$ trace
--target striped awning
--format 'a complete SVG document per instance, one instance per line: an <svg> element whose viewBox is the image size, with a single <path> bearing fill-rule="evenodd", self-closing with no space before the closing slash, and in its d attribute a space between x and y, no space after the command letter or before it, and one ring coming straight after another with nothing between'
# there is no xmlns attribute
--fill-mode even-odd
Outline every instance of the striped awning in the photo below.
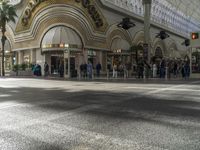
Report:
<svg viewBox="0 0 200 150"><path fill-rule="evenodd" d="M82 49L82 42L80 37L73 29L63 26L59 26L51 29L47 32L43 38L42 43L42 51L49 51L58 49L59 50L63 50L69 48L71 49L69 50L76 49Z"/></svg>

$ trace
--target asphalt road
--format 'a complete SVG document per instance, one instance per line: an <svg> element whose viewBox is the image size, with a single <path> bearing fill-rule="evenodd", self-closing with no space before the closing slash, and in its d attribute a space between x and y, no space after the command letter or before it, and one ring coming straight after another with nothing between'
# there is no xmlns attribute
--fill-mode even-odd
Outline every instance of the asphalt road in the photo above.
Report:
<svg viewBox="0 0 200 150"><path fill-rule="evenodd" d="M63 81L36 79L9 78L0 78L0 150L200 150L200 81L195 80L191 81L159 81L155 80L147 81L124 81L116 80L111 82L83 81Z"/></svg>

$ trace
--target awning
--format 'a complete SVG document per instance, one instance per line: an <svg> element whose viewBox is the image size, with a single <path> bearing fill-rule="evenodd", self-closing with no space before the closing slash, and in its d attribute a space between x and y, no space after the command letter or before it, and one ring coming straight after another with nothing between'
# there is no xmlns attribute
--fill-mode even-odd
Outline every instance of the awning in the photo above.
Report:
<svg viewBox="0 0 200 150"><path fill-rule="evenodd" d="M64 50L69 48L71 50L78 49L82 49L82 43L81 39L77 33L72 29L64 26L57 26L59 27L55 27L49 30L45 35L42 42L42 51L47 51L56 50Z"/></svg>

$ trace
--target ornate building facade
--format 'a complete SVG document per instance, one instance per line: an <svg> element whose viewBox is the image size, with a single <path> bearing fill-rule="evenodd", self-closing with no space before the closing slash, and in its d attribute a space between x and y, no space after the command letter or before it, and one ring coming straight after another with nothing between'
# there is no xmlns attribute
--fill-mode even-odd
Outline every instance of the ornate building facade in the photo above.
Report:
<svg viewBox="0 0 200 150"><path fill-rule="evenodd" d="M105 72L109 64L112 66L113 62L122 63L131 62L131 64L135 64L135 52L130 52L131 47L144 44L144 34L143 11L142 0L101 0L97 1L93 0L24 0L16 4L16 7L18 16L16 24L8 23L6 35L10 46L10 50L12 54L10 60L11 64L15 63L20 64L25 63L40 64L42 67L46 61L50 66L50 70L51 74L58 74L59 66L64 63L65 69L70 67L71 71L80 72L80 65L89 61L95 66L99 61L102 65L102 70ZM166 10L166 15L160 18L158 17L160 9L163 9L160 4L157 5L158 1L154 0L152 9L153 13L152 18L152 25L150 30L151 34L151 57L159 55L160 58L169 58L173 59L178 58L184 58L187 53L187 47L181 44L187 37L189 32L184 23L181 27L181 32L176 30L176 24L173 24L176 17L172 17ZM127 30L117 27L117 25L124 17L128 17L137 25L133 28ZM163 40L156 38L156 34L163 28L169 32L170 38ZM180 17L180 22L187 22L187 18ZM167 10L170 8L167 7L163 8ZM197 27L193 24L194 28ZM163 27L163 22L165 26Z"/></svg>

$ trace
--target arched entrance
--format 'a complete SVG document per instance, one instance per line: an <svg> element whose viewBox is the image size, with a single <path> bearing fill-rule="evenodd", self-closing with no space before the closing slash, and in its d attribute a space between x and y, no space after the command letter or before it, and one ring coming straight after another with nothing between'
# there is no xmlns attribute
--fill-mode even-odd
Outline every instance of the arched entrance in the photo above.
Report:
<svg viewBox="0 0 200 150"><path fill-rule="evenodd" d="M113 72L113 78L114 76L116 77L118 73L121 78L124 74L124 65L128 64L129 61L130 63L130 44L125 40L120 37L115 37L112 41L110 48L110 53L108 53L107 58L107 69L111 71L114 67L115 69L115 76ZM117 73L116 71L117 69Z"/></svg>
<svg viewBox="0 0 200 150"><path fill-rule="evenodd" d="M118 68L122 65L123 65L128 61L130 61L130 52L129 54L130 44L128 42L120 37L117 37L113 39L112 42L110 49L111 51L112 52L108 53L108 59L107 63L109 68L115 64Z"/></svg>
<svg viewBox="0 0 200 150"><path fill-rule="evenodd" d="M44 36L41 43L42 54L46 55L45 56L45 61L49 64L50 68L50 72L52 76L53 75L63 77L77 77L79 70L79 64L81 57L83 44L81 39L77 32L75 31L71 28L64 26L56 26L47 31Z"/></svg>

